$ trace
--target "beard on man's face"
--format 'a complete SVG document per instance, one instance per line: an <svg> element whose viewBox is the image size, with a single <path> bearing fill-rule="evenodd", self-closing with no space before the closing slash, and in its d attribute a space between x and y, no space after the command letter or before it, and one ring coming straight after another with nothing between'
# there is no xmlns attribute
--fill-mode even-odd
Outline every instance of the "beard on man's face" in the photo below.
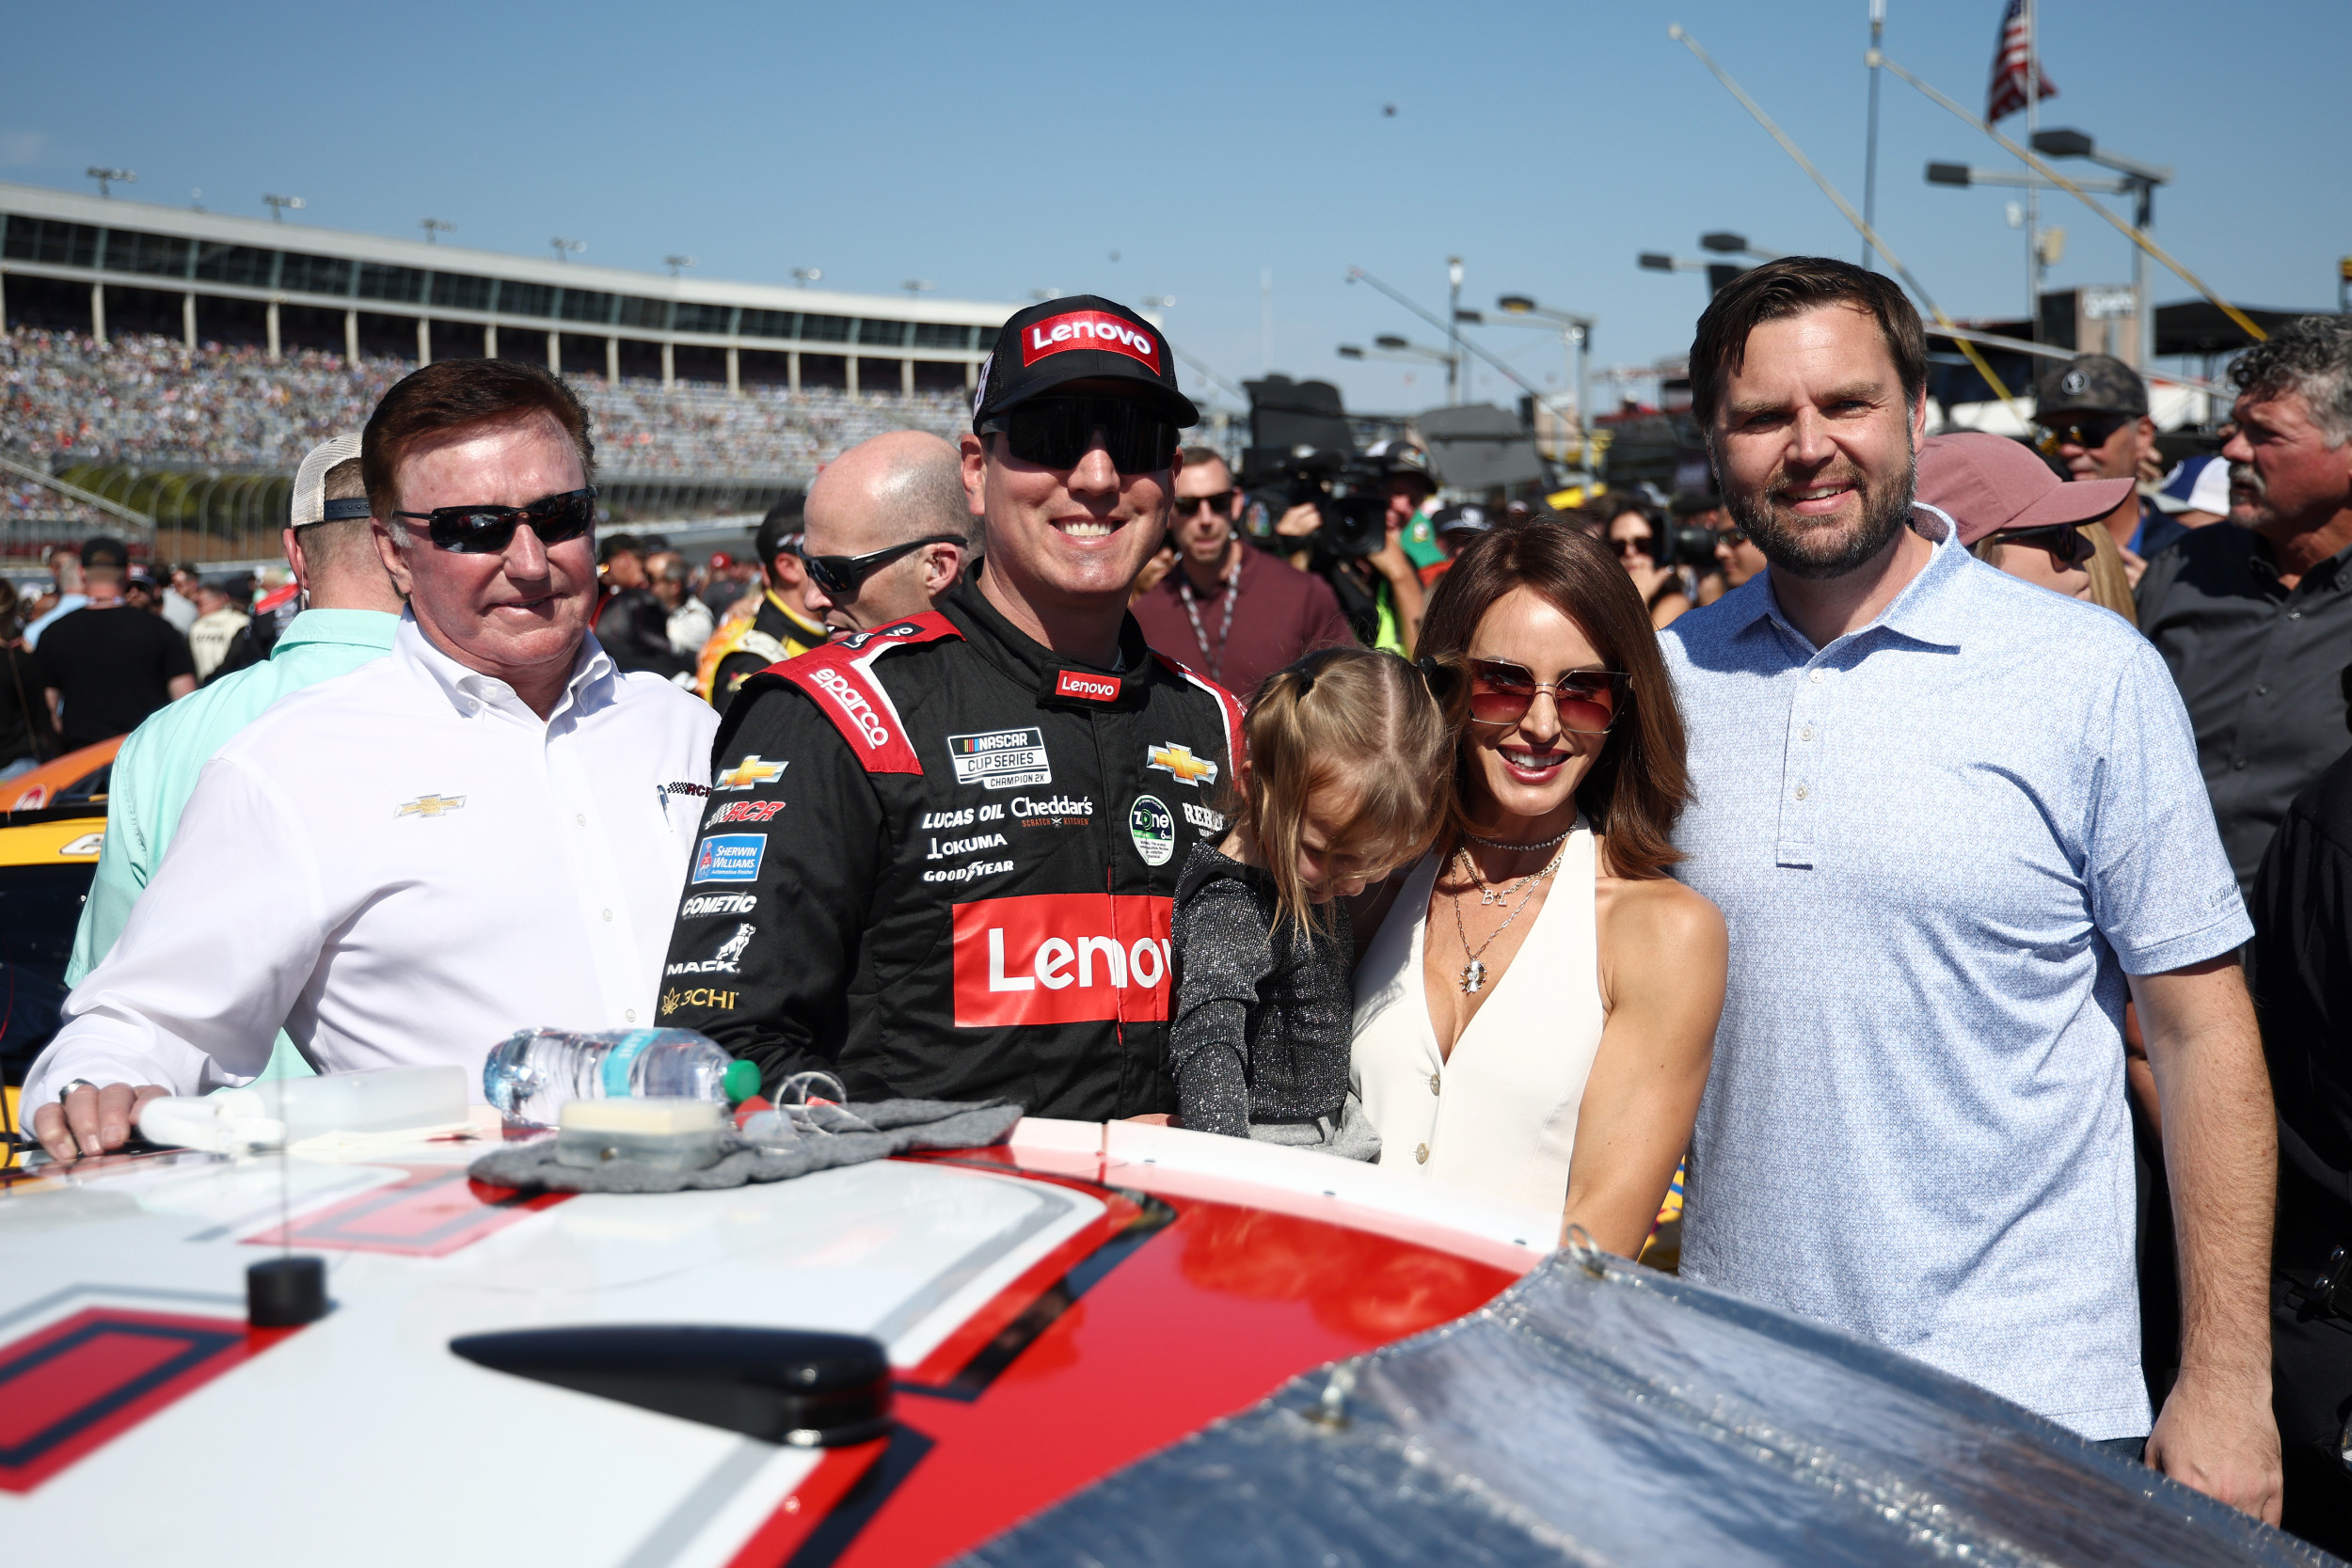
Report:
<svg viewBox="0 0 2352 1568"><path fill-rule="evenodd" d="M1848 466L1807 476L1801 485L1782 467L1751 494L1726 485L1723 492L1726 508L1775 571L1804 579L1826 580L1845 576L1875 559L1908 523L1915 499L1915 459L1908 454L1900 470L1873 480ZM1853 520L1806 518L1775 501L1773 498L1784 489L1854 483L1862 501L1861 515Z"/></svg>

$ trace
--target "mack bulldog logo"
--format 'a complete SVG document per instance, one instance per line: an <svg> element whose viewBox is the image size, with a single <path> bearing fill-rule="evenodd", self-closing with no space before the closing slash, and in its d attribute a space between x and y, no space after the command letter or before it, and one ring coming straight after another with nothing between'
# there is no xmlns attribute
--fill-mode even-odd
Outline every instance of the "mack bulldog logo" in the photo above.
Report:
<svg viewBox="0 0 2352 1568"><path fill-rule="evenodd" d="M1028 325L1022 338L1023 365L1026 366L1046 356L1073 349L1094 349L1120 353L1149 367L1155 373L1163 373L1159 344L1148 329L1136 326L1108 312L1094 309L1064 313Z"/></svg>
<svg viewBox="0 0 2352 1568"><path fill-rule="evenodd" d="M755 933L755 927L749 922L739 923L735 931L708 959L670 964L665 973L671 976L700 974L735 974L739 972L739 960Z"/></svg>
<svg viewBox="0 0 2352 1568"><path fill-rule="evenodd" d="M1070 894L1000 898L953 906L954 1024L961 1029L1106 1021L1156 1022L1168 1017L1172 899L1153 896Z"/></svg>

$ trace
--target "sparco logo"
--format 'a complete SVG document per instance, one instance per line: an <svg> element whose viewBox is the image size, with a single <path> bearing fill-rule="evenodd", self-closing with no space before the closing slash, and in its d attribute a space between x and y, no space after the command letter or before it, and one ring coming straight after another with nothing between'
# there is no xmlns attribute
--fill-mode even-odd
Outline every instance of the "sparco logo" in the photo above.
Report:
<svg viewBox="0 0 2352 1568"><path fill-rule="evenodd" d="M886 745L890 738L889 731L874 711L863 693L846 677L833 669L820 667L812 672L812 677L833 699L862 733L869 746L877 748Z"/></svg>
<svg viewBox="0 0 2352 1568"><path fill-rule="evenodd" d="M1023 364L1026 366L1046 356L1077 348L1089 348L1123 354L1148 366L1155 373L1163 373L1159 346L1152 334L1104 311L1086 310L1062 314L1029 325L1022 337Z"/></svg>
<svg viewBox="0 0 2352 1568"><path fill-rule="evenodd" d="M1111 1021L1157 1022L1168 1017L1171 899L1143 895L1104 895L1099 893L1007 897L956 905L952 910L954 1025L962 1028Z"/></svg>

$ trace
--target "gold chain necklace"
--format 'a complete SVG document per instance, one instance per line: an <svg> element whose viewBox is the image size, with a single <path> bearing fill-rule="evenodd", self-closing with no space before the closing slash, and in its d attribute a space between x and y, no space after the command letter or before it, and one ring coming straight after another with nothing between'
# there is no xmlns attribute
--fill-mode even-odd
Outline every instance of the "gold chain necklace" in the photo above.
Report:
<svg viewBox="0 0 2352 1568"><path fill-rule="evenodd" d="M1461 894L1459 888L1450 896L1466 958L1459 983L1464 993L1476 994L1486 985L1487 971L1481 955L1522 914L1534 897L1534 885L1551 877L1563 863L1567 849L1565 845L1542 869L1524 877L1508 891L1526 890L1505 919L1474 951L1470 946L1461 911ZM1486 885L1466 847L1459 852L1469 864L1472 877L1484 890ZM1482 904L1492 901L1482 895Z"/></svg>

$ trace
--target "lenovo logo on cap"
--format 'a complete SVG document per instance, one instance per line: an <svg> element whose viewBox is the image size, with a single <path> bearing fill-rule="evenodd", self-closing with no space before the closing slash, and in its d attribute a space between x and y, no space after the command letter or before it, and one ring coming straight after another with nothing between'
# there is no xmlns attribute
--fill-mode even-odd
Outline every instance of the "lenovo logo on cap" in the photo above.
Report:
<svg viewBox="0 0 2352 1568"><path fill-rule="evenodd" d="M1107 703L1117 701L1121 686L1121 677L1080 673L1064 669L1059 671L1055 690L1057 696Z"/></svg>
<svg viewBox="0 0 2352 1568"><path fill-rule="evenodd" d="M1148 328L1135 325L1107 311L1083 310L1066 313L1031 324L1023 330L1021 342L1023 366L1028 366L1044 356L1073 349L1087 348L1120 353L1147 366L1155 375L1164 373L1158 341Z"/></svg>

